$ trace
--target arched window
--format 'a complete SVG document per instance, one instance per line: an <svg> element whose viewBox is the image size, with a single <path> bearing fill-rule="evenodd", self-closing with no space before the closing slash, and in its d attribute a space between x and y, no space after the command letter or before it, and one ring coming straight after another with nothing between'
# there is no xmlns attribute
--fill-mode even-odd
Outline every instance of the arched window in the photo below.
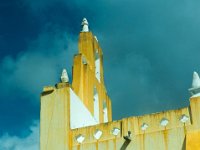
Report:
<svg viewBox="0 0 200 150"><path fill-rule="evenodd" d="M96 51L95 56L95 75L99 82L100 82L100 57L98 51Z"/></svg>
<svg viewBox="0 0 200 150"><path fill-rule="evenodd" d="M99 100L98 93L96 88L95 86L93 95L94 105L94 118L98 124L99 122Z"/></svg>
<svg viewBox="0 0 200 150"><path fill-rule="evenodd" d="M107 104L105 100L103 102L103 110L104 122L108 122L108 115Z"/></svg>

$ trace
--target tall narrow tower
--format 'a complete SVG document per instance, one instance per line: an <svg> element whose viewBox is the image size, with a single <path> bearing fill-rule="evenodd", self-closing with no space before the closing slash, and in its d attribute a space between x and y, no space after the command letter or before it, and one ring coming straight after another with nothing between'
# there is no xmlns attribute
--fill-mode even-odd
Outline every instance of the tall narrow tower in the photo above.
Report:
<svg viewBox="0 0 200 150"><path fill-rule="evenodd" d="M84 18L82 24L82 32L80 32L78 45L79 49L79 54L75 55L74 59L73 72L73 78L72 87L75 92L80 98L84 104L91 113L95 118L95 120L99 123L107 122L112 120L111 113L111 103L105 89L103 71L103 54L98 42L91 32L89 32L88 21Z"/></svg>
<svg viewBox="0 0 200 150"><path fill-rule="evenodd" d="M40 128L40 150L126 150L189 150L200 150L200 79L198 74L194 71L192 86L189 90L192 96L190 98L190 105L181 109L165 111L157 113L149 114L142 116L135 116L116 121L112 121L112 117L111 102L105 89L103 71L103 54L96 37L90 31L88 22L84 17L82 24L82 28L79 37L78 46L79 50L78 54L74 56L73 72L72 77L72 84L69 83L68 73L66 69L63 69L60 79L62 80L54 86L44 87L41 97Z"/></svg>
<svg viewBox="0 0 200 150"><path fill-rule="evenodd" d="M112 115L111 102L106 92L104 83L103 68L103 54L101 49L97 40L89 30L89 25L85 17L82 22L82 29L79 36L79 40L78 44L79 52L74 58L73 71L72 78L73 80L71 85L69 82L68 75L66 69L63 70L60 83L57 83L56 86L52 86L44 87L41 97L40 128L40 150L53 150L57 149L62 150L69 150L72 144L71 141L71 130L75 129L99 124L112 121Z"/></svg>

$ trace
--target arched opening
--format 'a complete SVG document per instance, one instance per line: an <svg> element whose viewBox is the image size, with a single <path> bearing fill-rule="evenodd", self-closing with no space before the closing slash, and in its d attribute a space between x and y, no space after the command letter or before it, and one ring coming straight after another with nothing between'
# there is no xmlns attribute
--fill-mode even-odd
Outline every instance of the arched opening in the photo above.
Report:
<svg viewBox="0 0 200 150"><path fill-rule="evenodd" d="M108 122L108 113L107 104L105 100L103 102L103 111L104 123L107 122Z"/></svg>
<svg viewBox="0 0 200 150"><path fill-rule="evenodd" d="M99 122L99 100L98 93L96 88L95 86L93 95L94 105L94 118L97 122L98 124Z"/></svg>
<svg viewBox="0 0 200 150"><path fill-rule="evenodd" d="M95 56L95 75L99 82L100 82L100 57L98 51L96 51Z"/></svg>

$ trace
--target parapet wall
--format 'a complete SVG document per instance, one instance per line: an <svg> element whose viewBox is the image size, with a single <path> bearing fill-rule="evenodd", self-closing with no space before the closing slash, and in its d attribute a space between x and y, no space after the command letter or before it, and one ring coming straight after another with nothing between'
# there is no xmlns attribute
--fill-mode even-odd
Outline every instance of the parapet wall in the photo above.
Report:
<svg viewBox="0 0 200 150"><path fill-rule="evenodd" d="M44 91L41 96L41 109L40 144L41 150L53 150L57 149L64 150L135 150L196 150L200 149L200 126L200 97L195 97L190 99L190 106L185 108L146 115L126 118L118 121L110 122L82 128L70 129L70 90L71 88L69 84L60 83L55 87L48 87L44 88ZM102 131L102 136L101 134L97 140L94 135L98 131ZM77 137L81 135L84 137L83 142L78 142ZM119 133L116 135L113 134L113 129L119 129ZM167 124L161 125L162 119L168 120ZM181 121L182 115L187 116L187 120ZM123 137L128 135L129 130L131 132L130 137L128 139ZM145 124L147 125L145 129L140 128Z"/></svg>
<svg viewBox="0 0 200 150"><path fill-rule="evenodd" d="M97 39L89 30L87 21L84 17L82 24L83 27L81 32L80 32L78 45L79 49L79 54L74 56L74 61L72 79L72 85L70 85L66 69L61 77L62 83L58 83L55 87L45 87L41 95L40 130L40 150L113 150L193 150L200 150L200 79L197 73L194 71L192 88L188 90L194 95L190 100L190 106L185 108L152 114L127 118L117 121L112 122L112 112L111 101L108 95L104 84L103 67L103 53ZM91 125L93 126L86 127L86 126Z"/></svg>
<svg viewBox="0 0 200 150"><path fill-rule="evenodd" d="M176 110L172 110L158 113L141 116L135 117L131 117L127 118L117 121L101 124L94 126L72 130L72 141L73 149L90 150L100 149L101 150L121 150L125 149L130 150L136 149L135 150L180 150L191 149L196 150L200 149L200 144L193 142L200 140L200 127L199 123L200 119L200 97L191 99L191 105L192 106ZM95 139L94 134L98 130L102 131L102 135L99 140ZM84 136L85 140L81 143L77 143L77 136L80 135ZM120 130L119 134L116 136L112 134L112 130L115 128L121 129ZM124 140L124 136L128 136L128 131L131 131L131 136L130 134L131 141ZM161 120L167 119L169 123L165 126L161 126ZM188 117L188 121L182 123L181 118L184 115ZM144 123L148 125L147 129L142 131L141 127Z"/></svg>

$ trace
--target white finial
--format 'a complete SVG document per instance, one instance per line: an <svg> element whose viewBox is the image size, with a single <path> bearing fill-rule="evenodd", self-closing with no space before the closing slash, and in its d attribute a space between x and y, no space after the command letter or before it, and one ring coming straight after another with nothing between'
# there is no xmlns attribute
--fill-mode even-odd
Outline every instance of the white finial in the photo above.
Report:
<svg viewBox="0 0 200 150"><path fill-rule="evenodd" d="M83 20L81 24L82 26L82 32L89 32L89 27L87 26L89 26L88 22L86 18L83 18Z"/></svg>
<svg viewBox="0 0 200 150"><path fill-rule="evenodd" d="M61 81L64 82L69 82L68 74L67 73L66 69L63 69L61 77Z"/></svg>
<svg viewBox="0 0 200 150"><path fill-rule="evenodd" d="M200 86L200 80L199 76L197 72L194 72L193 75L192 88L199 88Z"/></svg>
<svg viewBox="0 0 200 150"><path fill-rule="evenodd" d="M199 76L197 72L194 72L193 75L192 88L189 89L190 92L192 96L200 96L200 80Z"/></svg>

